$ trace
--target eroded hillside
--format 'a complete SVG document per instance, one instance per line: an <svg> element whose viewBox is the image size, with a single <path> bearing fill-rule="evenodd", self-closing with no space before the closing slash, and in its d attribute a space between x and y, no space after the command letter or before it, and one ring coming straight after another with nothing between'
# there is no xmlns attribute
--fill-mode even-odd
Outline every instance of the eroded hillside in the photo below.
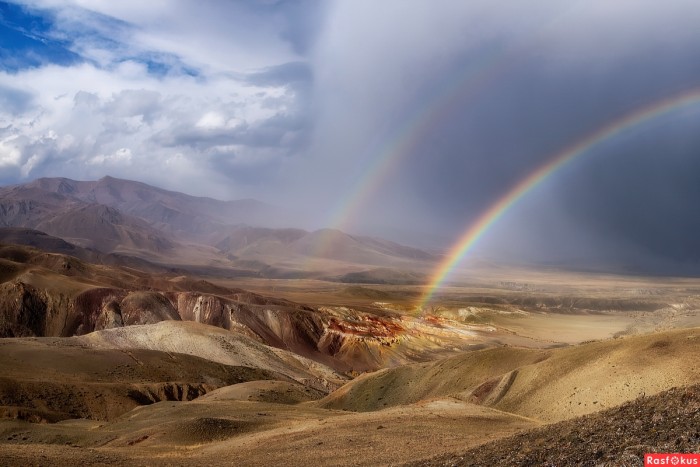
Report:
<svg viewBox="0 0 700 467"><path fill-rule="evenodd" d="M0 334L4 337L38 336L68 337L106 329L179 320L198 322L237 332L261 343L287 350L344 372L373 370L406 362L431 358L452 349L482 344L485 338L491 339L489 326L461 325L453 321L412 316L381 308L362 309L342 306L308 306L291 301L262 295L173 274L151 274L131 268L90 264L71 256L47 253L28 247L6 245L0 247L3 275L0 299Z"/></svg>

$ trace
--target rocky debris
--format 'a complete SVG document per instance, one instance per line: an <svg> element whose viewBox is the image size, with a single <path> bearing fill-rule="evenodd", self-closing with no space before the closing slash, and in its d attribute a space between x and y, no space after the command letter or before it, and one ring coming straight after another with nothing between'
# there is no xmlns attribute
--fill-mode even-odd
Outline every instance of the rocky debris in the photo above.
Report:
<svg viewBox="0 0 700 467"><path fill-rule="evenodd" d="M523 466L538 465L559 466L644 466L642 454L655 452L678 453L700 452L700 384L688 387L674 388L650 397L642 397L612 409L522 433L515 436L486 444L457 455L446 456L410 464L414 466L471 466L494 465Z"/></svg>

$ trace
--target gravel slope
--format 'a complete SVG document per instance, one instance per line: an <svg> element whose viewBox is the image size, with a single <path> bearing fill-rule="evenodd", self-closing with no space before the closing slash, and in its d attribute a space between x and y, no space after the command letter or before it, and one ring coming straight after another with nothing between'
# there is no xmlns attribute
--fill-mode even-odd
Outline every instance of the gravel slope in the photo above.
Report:
<svg viewBox="0 0 700 467"><path fill-rule="evenodd" d="M537 465L558 466L643 466L643 453L652 452L700 452L700 384L683 388L674 388L651 397L642 397L612 409L533 430L471 449L455 456L446 456L408 465L419 466L471 466L494 465L523 466Z"/></svg>

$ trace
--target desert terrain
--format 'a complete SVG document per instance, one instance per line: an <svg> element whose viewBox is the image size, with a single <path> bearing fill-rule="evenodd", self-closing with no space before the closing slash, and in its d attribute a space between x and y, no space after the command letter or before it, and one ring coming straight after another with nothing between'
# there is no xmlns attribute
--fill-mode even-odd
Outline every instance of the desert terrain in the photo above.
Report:
<svg viewBox="0 0 700 467"><path fill-rule="evenodd" d="M507 267L483 262L465 266L423 306L418 306L439 255L383 240L324 230L312 232L268 226L251 228L226 223L229 218L260 224L270 208L250 203L226 203L169 192L126 180L107 178L92 183L50 178L0 190L0 432L0 463L8 465L528 465L543 463L559 465L640 465L643 451L699 451L700 319L700 279L595 273L540 267ZM330 247L315 250L319 238Z"/></svg>

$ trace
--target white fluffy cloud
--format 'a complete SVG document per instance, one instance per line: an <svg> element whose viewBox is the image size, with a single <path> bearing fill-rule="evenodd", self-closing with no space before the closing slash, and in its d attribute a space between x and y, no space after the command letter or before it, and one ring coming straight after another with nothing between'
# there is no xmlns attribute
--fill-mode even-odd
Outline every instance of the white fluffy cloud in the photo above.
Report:
<svg viewBox="0 0 700 467"><path fill-rule="evenodd" d="M170 186L187 178L205 178L212 172L209 157L228 152L234 171L237 152L246 158L245 165L250 166L250 154L258 150L245 141L247 136L270 119L293 112L295 93L284 86L259 86L222 76L205 79L185 75L157 78L149 75L142 64L125 63L112 70L103 70L89 64L67 67L50 66L22 71L16 74L0 73L0 86L32 95L31 103L19 111L0 110L0 123L4 128L0 146L0 166L20 168L22 178L33 178L40 175L62 175L87 178L102 176L107 168L113 175L132 176ZM266 103L267 98L274 98L277 105L273 107ZM284 155L284 147L276 147L279 156ZM175 159L182 161L175 165L165 163ZM185 166L187 173L179 172ZM138 173L132 172L137 164Z"/></svg>
<svg viewBox="0 0 700 467"><path fill-rule="evenodd" d="M281 66L301 59L282 38L273 13L213 2L86 2L67 0L34 0L29 3L30 11L49 16L53 22L47 37L63 41L84 60L69 66L50 65L0 72L0 138L0 174L5 181L59 175L77 178L97 178L107 173L180 189L187 183L186 191L224 197L250 196L256 184L273 173L268 167L288 154L301 136L299 88L287 81L266 79ZM158 72L148 68L156 61Z"/></svg>

